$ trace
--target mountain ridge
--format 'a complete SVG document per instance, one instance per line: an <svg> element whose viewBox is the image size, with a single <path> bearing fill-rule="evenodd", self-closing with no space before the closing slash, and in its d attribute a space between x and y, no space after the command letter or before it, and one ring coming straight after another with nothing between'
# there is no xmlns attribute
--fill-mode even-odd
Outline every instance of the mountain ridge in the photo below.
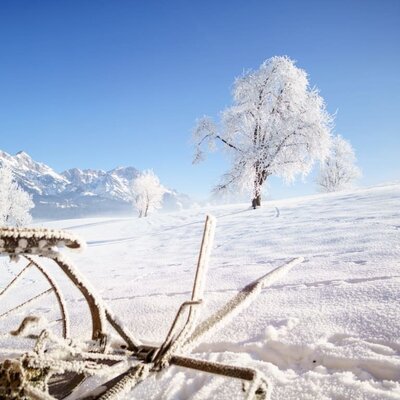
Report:
<svg viewBox="0 0 400 400"><path fill-rule="evenodd" d="M132 182L141 172L132 166L120 166L107 171L99 169L87 169L71 168L59 173L49 166L41 162L35 161L26 151L20 151L13 156L0 149L0 166L6 166L11 169L16 180L21 187L32 195L35 207L32 211L33 218L41 219L70 218L86 216L131 214L134 212L132 207L133 195L131 188ZM172 211L190 207L193 202L190 197L169 188L164 197L163 211Z"/></svg>

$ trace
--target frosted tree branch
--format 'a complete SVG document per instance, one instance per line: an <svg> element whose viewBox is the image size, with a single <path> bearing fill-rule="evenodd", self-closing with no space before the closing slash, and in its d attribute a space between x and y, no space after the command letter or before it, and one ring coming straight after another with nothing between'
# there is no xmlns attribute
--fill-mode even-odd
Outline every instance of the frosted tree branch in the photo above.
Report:
<svg viewBox="0 0 400 400"><path fill-rule="evenodd" d="M198 121L193 136L196 148L194 161L198 162L204 160L204 146L208 144L208 150L214 150L217 142L222 142L231 159L231 166L215 190L225 190L230 187L236 190L252 192L255 198L259 198L262 187L271 174L280 177L287 181L293 181L297 175L308 175L316 159L322 161L328 156L331 140L332 117L327 113L324 101L316 89L310 88L306 73L287 57L274 57L265 61L258 70L248 72L235 80L233 92L234 103L222 113L220 129L206 116Z"/></svg>

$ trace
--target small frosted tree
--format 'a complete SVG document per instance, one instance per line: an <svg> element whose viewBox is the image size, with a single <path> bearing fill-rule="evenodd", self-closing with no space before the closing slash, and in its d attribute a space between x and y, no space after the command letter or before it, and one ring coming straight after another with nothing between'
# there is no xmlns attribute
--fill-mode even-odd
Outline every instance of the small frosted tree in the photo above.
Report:
<svg viewBox="0 0 400 400"><path fill-rule="evenodd" d="M134 199L134 205L138 212L139 218L144 217L155 210L161 208L163 197L167 190L160 182L159 179L152 170L143 171L133 182L132 188Z"/></svg>
<svg viewBox="0 0 400 400"><path fill-rule="evenodd" d="M306 72L296 67L293 61L287 57L274 57L265 61L258 70L249 72L236 79L233 90L233 105L222 113L221 123L219 127L208 117L204 117L198 121L193 134L196 147L194 163L204 160L203 146L208 145L208 150L215 150L219 143L228 153L231 159L231 167L214 191L229 190L252 191L252 204L254 208L261 205L261 191L271 174L281 177L287 182L293 181L298 174L305 176L309 173L315 160L323 160L329 153L331 116L326 111L324 101L316 89L310 89Z"/></svg>
<svg viewBox="0 0 400 400"><path fill-rule="evenodd" d="M30 195L21 188L14 179L10 169L6 167L0 167L0 225L5 226L23 226L29 224L31 221L30 209L34 207L34 204Z"/></svg>
<svg viewBox="0 0 400 400"><path fill-rule="evenodd" d="M322 164L317 180L320 190L324 192L331 192L343 190L351 187L352 183L361 176L361 170L356 165L356 159L353 148L350 143L338 135L332 141L331 152Z"/></svg>

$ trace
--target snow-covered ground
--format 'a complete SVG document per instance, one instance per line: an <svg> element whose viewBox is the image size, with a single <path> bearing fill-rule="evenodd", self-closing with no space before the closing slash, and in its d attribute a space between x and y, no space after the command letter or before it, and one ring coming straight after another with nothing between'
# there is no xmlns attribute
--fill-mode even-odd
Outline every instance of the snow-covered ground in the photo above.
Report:
<svg viewBox="0 0 400 400"><path fill-rule="evenodd" d="M305 261L264 291L248 310L239 315L224 329L209 337L193 352L197 357L261 369L270 381L270 398L274 400L322 399L400 399L400 183L373 188L265 203L261 209L251 210L247 204L217 207L156 215L143 219L132 218L122 219L99 218L51 222L47 226L67 229L86 240L89 246L84 252L70 255L105 301L139 338L161 343L180 304L189 299L205 214L210 212L217 217L217 228L206 286L206 304L202 311L203 318L231 298L244 285L294 257L303 256ZM242 398L240 382L174 367L155 378L151 378L140 385L129 395L128 399L229 399ZM75 296L75 292L66 288L74 335L86 335L88 325L83 302ZM45 299L20 311L19 318L28 313L43 313L49 321L57 314L52 302ZM27 275L18 296L30 290L37 275ZM0 287L13 273L9 266L0 277Z"/></svg>

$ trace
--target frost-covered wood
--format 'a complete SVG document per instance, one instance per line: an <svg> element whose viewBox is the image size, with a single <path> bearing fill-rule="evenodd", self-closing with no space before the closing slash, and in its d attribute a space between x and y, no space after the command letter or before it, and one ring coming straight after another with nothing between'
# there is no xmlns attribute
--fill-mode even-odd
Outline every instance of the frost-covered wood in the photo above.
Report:
<svg viewBox="0 0 400 400"><path fill-rule="evenodd" d="M155 362L162 366L167 365L175 352L179 351L184 343L194 330L197 319L199 306L202 306L205 283L205 279L208 268L208 264L215 233L216 220L212 215L207 215L197 266L192 292L191 300L182 304L175 318L164 342L157 353L158 358ZM175 334L177 324L180 317L187 308L188 314L185 324L179 333Z"/></svg>
<svg viewBox="0 0 400 400"><path fill-rule="evenodd" d="M5 312L8 314L52 290L61 294L58 286L49 274L47 268L43 269L31 254L48 258L54 261L84 297L89 308L92 319L92 341L75 341L70 338L58 338L46 328L38 335L29 335L37 340L33 351L23 353L17 359L0 363L0 367L6 372L19 368L19 375L8 374L1 384L7 390L12 386L17 388L15 398L20 398L25 393L43 393L43 398L65 398L87 375L114 377L98 387L94 394L89 394L85 399L117 400L126 394L147 377L158 373L171 365L176 365L223 376L237 378L251 383L242 387L247 400L266 399L268 386L266 377L256 369L220 363L214 361L192 358L189 353L209 331L214 331L228 322L229 318L248 307L265 286L276 280L303 259L296 259L264 276L242 289L239 294L203 323L196 326L197 309L203 302L203 298L208 261L212 246L216 220L211 216L207 216L192 292L191 299L182 304L163 343L158 346L141 344L103 302L100 297L87 281L65 256L60 254L58 247L64 245L73 248L81 247L82 242L65 232L40 229L8 228L0 229L1 248L0 252L13 257L20 256L27 258L30 264L15 277L12 283L16 282L28 267L32 265L44 274L52 288ZM108 335L106 329L107 320L127 345L123 347L107 344ZM39 317L29 316L23 320L20 329L11 334L15 337L27 337L29 331L25 325L39 323ZM69 333L65 303L61 295L59 299L62 317L64 321L63 337ZM120 361L126 362L123 372L113 373L112 365ZM1 293L7 292L10 284ZM59 380L54 376L62 376ZM186 320L180 317L186 315Z"/></svg>
<svg viewBox="0 0 400 400"><path fill-rule="evenodd" d="M33 254L50 258L60 267L65 274L81 292L85 299L90 309L92 320L92 339L102 339L104 333L103 329L105 325L106 317L104 305L95 291L87 281L65 256L60 254L59 248L65 246L71 249L78 249L85 247L85 243L75 236L63 231L40 228L22 228L6 227L0 229L0 254L6 254L13 258L18 258L24 256L43 274L55 293L60 306L63 323L63 331L66 336L68 332L68 318L64 300L56 283L42 266L28 256ZM4 294L8 287L18 279L18 274L14 281L4 289L1 294ZM49 291L44 291L36 297L46 294ZM28 301L34 300L34 297Z"/></svg>
<svg viewBox="0 0 400 400"><path fill-rule="evenodd" d="M138 212L139 217L146 217L150 213L162 207L163 195L166 193L167 189L161 184L159 179L152 170L145 170L133 181L132 188L134 200L134 205Z"/></svg>
<svg viewBox="0 0 400 400"><path fill-rule="evenodd" d="M333 138L332 143L331 151L322 164L317 180L320 190L324 192L332 192L350 188L354 181L361 177L361 170L357 167L355 153L350 143L339 135Z"/></svg>
<svg viewBox="0 0 400 400"><path fill-rule="evenodd" d="M245 287L227 303L196 327L193 333L182 346L185 351L189 351L201 343L200 342L207 335L218 329L220 329L227 324L238 314L246 309L251 304L264 288L273 283L287 273L291 269L305 260L301 257L294 259L287 263L271 271L262 277L249 284Z"/></svg>
<svg viewBox="0 0 400 400"><path fill-rule="evenodd" d="M298 174L304 176L309 173L315 160L324 160L328 154L330 143L330 127L332 119L326 110L324 101L315 88L310 88L306 72L295 66L294 61L287 57L274 57L265 61L258 70L249 72L235 80L233 92L233 105L223 112L220 126L215 125L210 118L204 117L199 120L194 130L194 139L196 147L194 163L204 160L204 147L208 146L209 151L214 151L219 143L231 158L231 167L214 190L239 190L252 192L253 206L260 205L262 188L270 175L282 177L287 182L293 181Z"/></svg>
<svg viewBox="0 0 400 400"><path fill-rule="evenodd" d="M43 266L36 262L29 256L25 255L25 256L29 262L28 266L31 265L35 266L42 274L52 288L55 295L60 308L61 318L63 329L62 333L64 338L66 338L70 336L69 316L68 316L66 304L64 297L61 290L56 282L46 270Z"/></svg>
<svg viewBox="0 0 400 400"><path fill-rule="evenodd" d="M0 226L23 226L29 224L31 221L30 209L34 207L34 204L30 195L22 189L14 179L11 170L6 167L0 167Z"/></svg>
<svg viewBox="0 0 400 400"><path fill-rule="evenodd" d="M28 228L0 227L0 252L8 254L11 256L16 256L20 254L30 254L46 256L55 252L59 247L67 247L71 249L81 249L85 247L85 243L76 236L64 231L42 228Z"/></svg>

